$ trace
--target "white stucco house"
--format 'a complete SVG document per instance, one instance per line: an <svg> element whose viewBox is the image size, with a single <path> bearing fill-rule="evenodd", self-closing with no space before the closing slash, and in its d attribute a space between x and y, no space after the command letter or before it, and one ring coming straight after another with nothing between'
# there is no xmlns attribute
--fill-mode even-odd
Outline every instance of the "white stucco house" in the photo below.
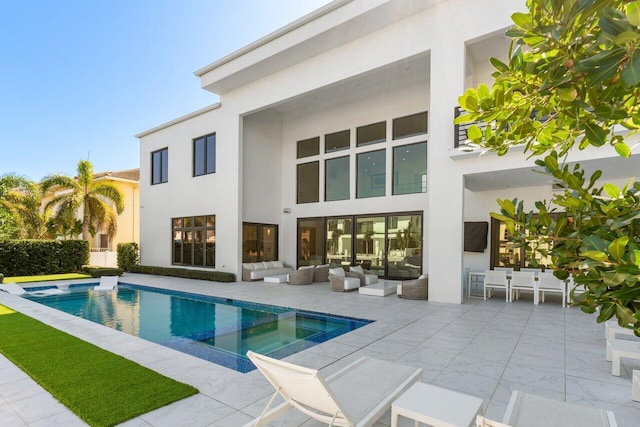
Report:
<svg viewBox="0 0 640 427"><path fill-rule="evenodd" d="M496 199L517 197L532 202L552 197L554 185L548 177L532 172L534 163L516 149L504 156L461 151L453 123L458 96L468 87L491 82L489 56L506 59L509 41L504 36L512 13L524 9L524 1L504 0L338 0L195 72L204 89L218 95L220 102L136 135L140 140L140 226L141 262L145 265L212 268L241 276L242 262L281 260L294 267L310 264L363 264L384 278L397 279L429 273L429 300L461 304L466 271L502 265L524 266L523 256L501 239L500 223L491 220L489 212L497 210ZM573 153L570 161L579 161L589 169L604 169L608 178L625 182L639 166L638 158L620 159L614 151L603 148ZM463 245L466 222L488 223L487 245L465 253Z"/></svg>

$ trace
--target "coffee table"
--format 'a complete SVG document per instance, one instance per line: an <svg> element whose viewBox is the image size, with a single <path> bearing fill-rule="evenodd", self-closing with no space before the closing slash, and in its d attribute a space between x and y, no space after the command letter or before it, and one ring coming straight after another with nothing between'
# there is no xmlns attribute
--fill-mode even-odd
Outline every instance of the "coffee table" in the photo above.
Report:
<svg viewBox="0 0 640 427"><path fill-rule="evenodd" d="M397 427L399 415L414 420L417 427L419 421L435 427L468 426L475 425L476 416L483 414L483 401L478 398L446 389L423 383L416 383L404 393L392 404L391 427Z"/></svg>
<svg viewBox="0 0 640 427"><path fill-rule="evenodd" d="M265 283L286 283L288 275L278 275L274 276L268 276L263 279Z"/></svg>
<svg viewBox="0 0 640 427"><path fill-rule="evenodd" d="M396 292L397 283L393 282L378 282L378 283L359 288L359 294L363 295L376 296L383 297L392 294Z"/></svg>

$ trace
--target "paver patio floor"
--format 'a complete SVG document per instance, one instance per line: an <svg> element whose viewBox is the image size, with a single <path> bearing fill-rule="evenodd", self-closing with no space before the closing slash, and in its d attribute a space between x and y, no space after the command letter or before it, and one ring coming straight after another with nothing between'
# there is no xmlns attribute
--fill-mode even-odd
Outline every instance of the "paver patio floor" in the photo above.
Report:
<svg viewBox="0 0 640 427"><path fill-rule="evenodd" d="M142 275L127 274L120 281L144 285L370 319L376 322L287 358L288 361L321 369L326 376L364 355L422 368L423 381L476 396L484 400L485 415L500 421L512 390L519 390L583 405L609 409L615 413L619 426L637 426L640 422L640 404L631 400L631 370L640 368L639 362L624 360L621 377L611 376L611 363L605 361L604 326L596 323L595 317L580 312L577 308L563 309L558 301L549 296L547 302L536 307L526 298L507 305L499 296L487 301L471 299L460 305L398 299L395 295L383 297L331 292L328 283L300 286L257 282L221 283ZM0 303L178 380L196 386L201 393L146 414L121 425L130 426L239 426L259 415L274 390L258 371L243 374L144 340L119 332L0 291ZM6 359L0 356L0 425L5 426L80 426L85 424ZM320 426L294 411L274 424L278 426ZM390 425L390 414L386 413L375 426ZM414 425L403 419L403 425Z"/></svg>

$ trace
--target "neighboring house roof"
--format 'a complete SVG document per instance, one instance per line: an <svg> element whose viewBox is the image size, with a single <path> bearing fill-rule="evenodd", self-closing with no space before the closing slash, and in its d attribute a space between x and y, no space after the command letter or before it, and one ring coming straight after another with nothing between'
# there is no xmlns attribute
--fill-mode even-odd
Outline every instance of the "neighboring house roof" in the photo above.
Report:
<svg viewBox="0 0 640 427"><path fill-rule="evenodd" d="M135 181L139 181L140 177L140 168L130 169L121 171L109 172L100 172L94 174L94 179L98 179L113 178L125 180Z"/></svg>

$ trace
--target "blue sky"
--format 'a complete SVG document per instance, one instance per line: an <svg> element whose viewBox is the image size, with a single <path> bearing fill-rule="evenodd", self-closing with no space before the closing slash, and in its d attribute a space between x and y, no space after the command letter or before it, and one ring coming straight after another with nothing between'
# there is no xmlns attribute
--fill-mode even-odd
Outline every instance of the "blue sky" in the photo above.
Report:
<svg viewBox="0 0 640 427"><path fill-rule="evenodd" d="M328 0L94 0L22 0L0 2L0 175L13 171L36 181L53 172L74 175L77 161L89 157L97 173L139 167L139 146L135 134L216 102L215 95L201 89L199 80L193 72L310 12L326 4Z"/></svg>

